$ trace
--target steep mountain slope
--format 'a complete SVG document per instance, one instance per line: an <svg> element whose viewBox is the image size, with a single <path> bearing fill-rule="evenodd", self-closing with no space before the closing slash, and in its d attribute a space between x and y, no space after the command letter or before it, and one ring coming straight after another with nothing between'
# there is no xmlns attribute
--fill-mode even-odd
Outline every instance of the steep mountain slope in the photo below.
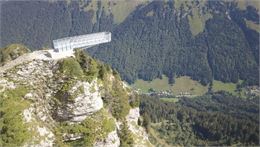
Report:
<svg viewBox="0 0 260 147"><path fill-rule="evenodd" d="M178 10L173 9L174 4L169 2L165 3L156 1L149 4L145 7L137 10L125 21L118 26L113 33L114 41L110 44L104 45L104 49L92 52L94 55L104 61L112 64L119 72L123 74L124 79L131 83L137 78L141 78L147 80L151 80L165 73L170 79L177 75L188 75L204 84L211 83L212 79L220 80L226 82L236 82L240 79L244 80L249 84L258 84L258 59L256 56L259 52L258 42L259 34L255 31L248 28L244 30L231 17L244 19L242 15L238 16L229 15L229 13L235 14L238 10L233 6L227 7L230 5L214 1L210 1L204 5L204 9L210 9L203 13L209 13L213 16L205 22L205 27L202 32L194 36L191 31L188 16L193 14L184 9ZM258 15L256 11L252 11L250 15ZM149 12L153 12L153 16L147 16ZM246 33L247 29L254 33ZM250 42L248 36L252 36Z"/></svg>
<svg viewBox="0 0 260 147"><path fill-rule="evenodd" d="M253 85L258 84L259 46L259 31L256 26L259 26L259 8L251 3L243 3L235 0L231 1L222 0L218 1L188 1L176 0L174 1L153 1L149 2L143 1L129 4L129 7L123 3L104 1L100 2L94 1L79 2L73 1L69 3L60 1L56 2L7 2L2 4L4 14L1 19L1 25L3 29L1 30L2 42L2 46L15 42L22 43L33 48L38 48L42 46L51 47L51 40L62 37L82 34L99 31L111 31L113 35L111 43L92 48L88 51L95 57L110 64L119 71L123 79L129 82L133 82L138 78L149 80L160 77L164 74L168 76L171 83L173 78L184 75L189 76L205 85L211 83L213 79L225 82L237 82L240 78L246 84Z"/></svg>
<svg viewBox="0 0 260 147"><path fill-rule="evenodd" d="M42 51L37 54L31 53L25 54L21 56L24 60L30 54L36 55L34 59L29 59L25 62L21 62L12 68L6 69L0 68L0 112L1 116L0 123L0 146L109 146L140 145L151 146L147 137L145 130L137 124L139 116L139 99L136 94L124 85L117 72L113 71L110 67L95 60L81 51L77 51L74 56L57 60L54 60L48 56L42 57L48 52ZM10 62L18 62L18 58Z"/></svg>
<svg viewBox="0 0 260 147"><path fill-rule="evenodd" d="M157 146L259 146L259 97L255 96L247 99L242 99L222 91L223 92L212 93L192 99L188 98L181 98L177 103L169 102L165 102L155 97L144 96L141 100L140 110L144 118L145 125L148 131L151 142Z"/></svg>

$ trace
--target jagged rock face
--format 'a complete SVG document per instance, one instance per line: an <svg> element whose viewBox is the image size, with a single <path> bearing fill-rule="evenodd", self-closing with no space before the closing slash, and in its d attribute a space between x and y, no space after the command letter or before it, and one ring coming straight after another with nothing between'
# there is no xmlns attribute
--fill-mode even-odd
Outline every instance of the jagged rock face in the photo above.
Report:
<svg viewBox="0 0 260 147"><path fill-rule="evenodd" d="M147 145L151 146L153 145L149 142L148 135L145 130L145 129L139 126L138 125L138 120L140 116L140 111L138 107L136 108L130 109L129 113L126 117L127 123L130 131L137 136L138 136L136 140L134 140L135 142L135 146L147 146Z"/></svg>
<svg viewBox="0 0 260 147"><path fill-rule="evenodd" d="M138 123L138 119L140 116L139 110L140 112L139 108L133 108L135 109L130 109L129 114L127 116L127 120L131 122L134 122L136 125Z"/></svg>
<svg viewBox="0 0 260 147"><path fill-rule="evenodd" d="M24 63L17 66L9 71L5 73L4 77L7 77L16 83L23 85L40 88L44 93L51 94L56 85L53 80L53 72L57 67L56 62L54 61L47 61L39 60L35 60L33 61L28 63Z"/></svg>
<svg viewBox="0 0 260 147"><path fill-rule="evenodd" d="M82 88L82 93L81 93L77 95L72 103L67 103L65 109L60 108L59 110L58 108L58 115L63 118L66 119L67 117L70 121L75 122L80 122L84 120L87 116L96 112L102 108L103 108L103 101L102 101L100 92L99 87L97 83L97 79L96 79L91 82L91 83L79 81L69 90L69 93L74 94L77 90Z"/></svg>
<svg viewBox="0 0 260 147"><path fill-rule="evenodd" d="M52 61L34 60L34 61L23 63L10 70L0 77L4 80L0 80L0 84L3 89L1 90L13 89L20 86L25 86L29 87L28 92L23 98L32 101L29 107L23 111L24 123L28 124L30 132L35 133L31 140L23 146L52 146L55 139L55 134L50 130L51 126L45 126L41 123L45 122L49 122L49 124L54 124L54 119L50 116L52 115L50 102L51 100L51 96L55 90L56 85L53 79L53 72L56 68L56 61Z"/></svg>
<svg viewBox="0 0 260 147"><path fill-rule="evenodd" d="M16 87L14 83L10 81L4 79L0 79L0 86L1 84L0 92L3 92L7 89L14 89Z"/></svg>
<svg viewBox="0 0 260 147"><path fill-rule="evenodd" d="M54 96L62 85L64 84L64 80L57 75L58 66L58 62L55 60L47 60L35 59L37 60L27 61L21 64L15 63L17 65L10 69L9 69L0 75L0 92L10 89L14 89L20 86L25 86L30 87L29 92L22 98L32 101L29 107L22 112L24 123L29 124L29 131L34 132L35 134L32 139L28 142L23 145L26 146L53 146L55 139L55 135L52 128L55 126L55 118L53 118L53 114L54 106L52 101ZM94 113L103 108L103 102L101 98L100 86L97 81L97 79L93 79L91 83L84 81L77 81L73 87L68 92L74 94L78 89L82 89L81 93L76 96L73 103L69 103L66 105L66 109L58 109L58 113L63 117L67 117L70 116L70 122L80 122L84 120L87 116ZM105 146L105 144L115 144L115 146L119 146L120 142L116 132L111 132L105 141L97 143L97 145ZM70 140L82 138L75 135L73 135L68 138ZM48 125L44 124L44 123L48 122Z"/></svg>
<svg viewBox="0 0 260 147"><path fill-rule="evenodd" d="M21 63L17 63L18 60L14 61L16 63L7 63L14 66L10 68L6 68L4 72L0 73L0 95L7 90L11 90L21 86L26 88L27 91L21 99L29 101L29 105L23 110L21 114L23 117L23 123L27 124L29 132L33 134L31 139L23 144L23 146L44 146L48 147L55 146L55 142L57 138L55 130L60 125L56 116L63 118L69 125L78 124L83 122L93 115L97 114L101 109L105 110L110 114L105 117L112 118L115 124L121 124L115 119L104 106L101 94L104 86L100 80L101 79L95 78L89 82L79 79L72 79L76 82L66 91L71 95L73 95L73 100L62 104L62 106L56 105L55 101L57 100L55 96L66 82L66 77L61 76L59 72L59 65L57 60L44 59L37 56L31 60L26 60ZM141 139L137 139L136 145L143 144L148 141L147 136L142 128L137 125L138 117L140 116L138 107L135 109L131 109L126 119L130 130ZM120 144L120 139L118 135L120 129L119 125L115 129L109 130L104 138L95 142L93 146L98 147L118 147ZM69 141L82 139L82 134L62 134L63 140L61 141ZM112 75L107 75L110 77L108 81L112 83L116 78ZM31 54L36 56L37 52Z"/></svg>
<svg viewBox="0 0 260 147"><path fill-rule="evenodd" d="M107 138L103 141L99 142L96 142L94 145L94 147L119 147L120 145L120 138L119 138L116 130L108 134Z"/></svg>

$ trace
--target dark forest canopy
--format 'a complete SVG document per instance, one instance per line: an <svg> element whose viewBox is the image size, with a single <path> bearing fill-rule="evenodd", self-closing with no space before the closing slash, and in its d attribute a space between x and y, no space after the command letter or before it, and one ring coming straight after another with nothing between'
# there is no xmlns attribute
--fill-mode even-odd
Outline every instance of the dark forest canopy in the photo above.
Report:
<svg viewBox="0 0 260 147"><path fill-rule="evenodd" d="M154 97L142 96L140 108L143 116L145 120L143 124L148 130L153 126L153 129L158 132L165 141L170 145L182 145L186 146L193 145L197 146L202 145L216 146L227 145L237 145L246 146L259 145L259 106L258 108L259 98L243 99L236 97L224 92L218 92L211 95L206 95L192 99L187 98L183 98L177 103L164 102ZM155 127L151 124L158 124L161 126Z"/></svg>
<svg viewBox="0 0 260 147"><path fill-rule="evenodd" d="M182 4L177 11L174 2L153 1L146 5L137 7L122 23L116 24L113 20L113 14L108 14L104 12L103 8L100 3L97 11L84 11L75 0L69 4L63 1L54 2L38 1L23 2L19 1L3 2L2 4L1 31L1 47L13 43L22 43L34 50L43 47L51 47L51 41L58 38L100 31L111 31L113 35L111 43L92 48L88 50L93 56L111 65L119 71L123 79L130 83L134 82L138 78L146 80L151 80L164 74L168 76L171 82L175 76L187 75L205 85L211 83L213 79L228 82L236 82L240 79L244 80L246 84L253 85L259 83L258 77L259 33L252 29L248 28L245 21L248 20L258 23L259 17L256 9L251 6L244 10L239 9L234 3L224 3L220 1L208 1L204 6L199 8L202 15L209 13L212 17L206 21L203 31L194 36L191 31L188 16L194 16L193 12L186 10ZM96 23L92 22L93 17L96 17ZM87 1L85 5L89 4Z"/></svg>

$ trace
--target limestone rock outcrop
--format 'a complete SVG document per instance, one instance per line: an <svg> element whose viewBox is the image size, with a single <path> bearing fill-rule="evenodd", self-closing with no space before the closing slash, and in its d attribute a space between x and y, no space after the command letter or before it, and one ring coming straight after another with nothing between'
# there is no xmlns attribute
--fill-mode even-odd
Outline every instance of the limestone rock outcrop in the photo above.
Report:
<svg viewBox="0 0 260 147"><path fill-rule="evenodd" d="M77 92L79 88L80 89L83 91L79 91L80 93L74 98L73 102L67 103L65 109L61 108L58 109L58 115L63 118L68 119L73 122L80 122L84 120L87 116L96 112L102 108L103 108L103 101L102 101L100 92L99 87L97 83L97 79L96 79L91 82L92 83L79 81L69 90L69 93L73 94Z"/></svg>
<svg viewBox="0 0 260 147"><path fill-rule="evenodd" d="M15 117L20 116L23 118L21 123L30 133L26 135L31 136L23 144L19 144L19 146L41 146L46 147L57 146L58 143L63 143L67 141L72 141L76 142L83 139L87 131L92 131L90 125L98 124L95 129L94 133L100 132L98 137L102 136L102 139L95 139L92 145L96 147L116 147L120 146L120 139L119 135L120 129L119 125L120 121L113 117L111 110L108 108L103 100L103 92L114 87L110 83L120 83L116 86L122 86L123 82L118 80L111 72L107 75L108 79L105 83L108 85L104 85L102 80L99 75L90 80L87 80L73 77L63 76L59 70L59 60L53 60L49 58L43 58L41 52L33 52L29 54L31 55L25 54L5 65L12 65L12 66L4 68L4 71L0 73L0 96L10 100L14 96L24 102L21 109L21 115L15 115ZM149 141L147 135L142 127L137 125L138 118L140 117L139 108L131 109L126 118L128 125L130 131L138 137L138 139L134 141L136 145L140 144L142 146ZM68 81L68 79L73 79L74 84L70 85L64 96L68 95L72 96L69 101L65 99L58 99L57 94L60 90ZM27 57L27 56L36 56L27 60L22 59L22 56ZM105 101L112 101L113 98L113 94L109 93L110 98ZM11 93L18 88L22 89L16 93ZM1 103L6 99L1 99ZM104 129L104 133L99 129ZM126 88L125 84L122 89Z"/></svg>
<svg viewBox="0 0 260 147"><path fill-rule="evenodd" d="M120 145L120 139L118 135L116 130L111 132L110 132L107 137L104 141L96 142L94 145L94 147L119 147Z"/></svg>
<svg viewBox="0 0 260 147"><path fill-rule="evenodd" d="M130 109L129 113L126 117L127 123L130 131L136 136L138 136L135 141L136 145L134 146L147 146L149 144L151 146L152 146L149 141L147 132L146 132L144 128L138 125L138 120L140 116L140 111L138 107L136 108Z"/></svg>

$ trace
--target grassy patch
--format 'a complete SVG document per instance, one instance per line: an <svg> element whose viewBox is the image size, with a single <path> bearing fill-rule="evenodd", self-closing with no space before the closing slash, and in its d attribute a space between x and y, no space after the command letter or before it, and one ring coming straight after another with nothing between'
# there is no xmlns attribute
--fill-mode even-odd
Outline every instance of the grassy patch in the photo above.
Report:
<svg viewBox="0 0 260 147"><path fill-rule="evenodd" d="M259 0L233 0L237 2L239 8L243 10L246 10L247 6L252 6L259 10L260 10L260 7Z"/></svg>
<svg viewBox="0 0 260 147"><path fill-rule="evenodd" d="M212 15L208 12L207 12L204 14L200 13L200 11L205 4L206 2L206 0L200 0L198 4L193 1L189 0L175 0L174 3L174 5L175 9L179 10L181 7L182 5L183 7L183 9L189 13L190 13L191 11L192 15L188 15L188 17L191 33L192 31L193 36L195 36L201 32L203 32L205 26L205 22L210 18L212 18Z"/></svg>
<svg viewBox="0 0 260 147"><path fill-rule="evenodd" d="M188 15L188 17L191 33L192 31L193 36L195 36L201 32L203 32L205 26L205 22L209 19L213 17L212 16L210 13L202 14L199 13L199 8L195 7L196 8L193 8L192 12L192 16Z"/></svg>
<svg viewBox="0 0 260 147"><path fill-rule="evenodd" d="M150 15L150 17L154 16L154 11L152 10L150 11L145 15L149 17Z"/></svg>
<svg viewBox="0 0 260 147"><path fill-rule="evenodd" d="M28 130L28 125L24 123L22 114L24 109L28 108L29 106L29 102L25 100L23 100L23 96L27 93L27 89L24 87L18 87L15 89L11 90L7 90L3 93L0 94L0 112L1 116L0 121L0 146L21 146L32 137L30 132Z"/></svg>
<svg viewBox="0 0 260 147"><path fill-rule="evenodd" d="M101 7L108 16L111 12L113 14L115 23L119 24L119 23L123 22L128 15L135 10L135 9L138 5L147 3L149 1L143 0L126 0L114 1L102 0L101 2L100 0L101 6ZM87 7L84 8L85 11L90 11L90 10L94 11L94 14L96 14L96 12L98 9L98 4L97 6L98 1L94 0L92 0ZM96 15L94 15L92 21L92 23L95 23L96 21Z"/></svg>
<svg viewBox="0 0 260 147"><path fill-rule="evenodd" d="M231 93L235 95L238 93L234 91L237 89L236 88L236 84L234 83L225 83L220 81L214 80L213 83L212 89L214 92L221 91L226 91Z"/></svg>
<svg viewBox="0 0 260 147"><path fill-rule="evenodd" d="M92 18L92 22L93 24L96 23L97 19L96 14L96 12L98 9L97 1L93 0L88 4L89 5L85 7L84 10L85 11L93 11L94 14Z"/></svg>
<svg viewBox="0 0 260 147"><path fill-rule="evenodd" d="M190 5L191 1L187 0L175 0L174 3L175 10L176 9L180 9L181 5L182 6L185 8L183 9L187 11L188 9L188 5Z"/></svg>
<svg viewBox="0 0 260 147"><path fill-rule="evenodd" d="M158 79L158 78L151 81L137 80L134 84L130 85L133 87L141 90L141 92L147 93L149 89L153 89L158 92L159 91L163 91L168 90L172 91L175 96L184 93L188 93L194 96L200 96L206 93L208 89L208 86L204 86L202 85L197 81L191 79L190 77L186 76L182 76L175 79L175 83L172 85L168 84L168 78L164 75L162 79ZM236 91L236 83L222 83L224 82L214 80L213 83L212 89L214 92L221 91L226 91L231 93L237 96L240 96L245 97L245 90L243 87L240 93ZM164 98L161 100L168 101L177 101L170 98ZM240 83L242 82L241 80Z"/></svg>
<svg viewBox="0 0 260 147"><path fill-rule="evenodd" d="M179 99L177 98L160 98L160 100L167 102L171 102L175 103L179 101Z"/></svg>
<svg viewBox="0 0 260 147"><path fill-rule="evenodd" d="M243 81L241 80L240 79L238 83L226 83L219 81L215 80L214 79L212 88L213 92L224 91L228 92L236 96L243 98L247 98L247 96L246 92L247 92L246 88L241 88L239 91L237 88L237 84L241 84Z"/></svg>
<svg viewBox="0 0 260 147"><path fill-rule="evenodd" d="M122 0L120 1L116 1L112 2L114 3L112 7L112 12L114 16L114 21L118 24L124 21L127 16L133 11L135 10L135 9L138 5L146 3L148 1L142 0L130 0L132 1L126 0Z"/></svg>
<svg viewBox="0 0 260 147"><path fill-rule="evenodd" d="M204 86L202 85L198 82L189 78L190 77L185 76L179 77L175 79L175 84L172 85L168 84L168 78L165 76L163 76L162 79L158 79L158 78L151 81L148 81L138 80L131 86L141 90L143 92L149 92L147 91L151 88L155 90L156 91L160 91L169 90L173 91L173 94L176 95L181 94L179 93L187 92L193 95L197 95L197 96L205 94L207 91L207 86Z"/></svg>
<svg viewBox="0 0 260 147"><path fill-rule="evenodd" d="M168 78L164 75L162 79L155 79L151 81L144 81L139 79L132 85L131 86L140 90L145 93L148 92L149 89L153 89L158 92L159 91L163 91L168 90L172 91L175 96L184 93L188 93L194 96L200 96L206 93L208 89L208 86L204 86L202 85L197 81L191 79L190 77L186 76L182 76L175 79L175 83L172 85L168 84ZM212 88L213 92L222 91L226 91L232 93L233 95L245 97L245 90L243 87L240 93L236 91L236 83L222 83L224 82L214 80ZM171 100L171 98L165 98L161 100L168 101L174 101L176 100ZM241 80L240 83L242 82Z"/></svg>
<svg viewBox="0 0 260 147"><path fill-rule="evenodd" d="M151 81L145 81L141 79L136 80L134 84L131 86L139 89L143 92L149 92L147 91L151 88L155 90L156 91L170 90L171 89L171 85L168 84L168 77L164 76L163 75L162 79L160 79L158 78Z"/></svg>
<svg viewBox="0 0 260 147"><path fill-rule="evenodd" d="M246 21L246 25L250 28L260 33L260 25L259 24L255 24L254 22L247 20Z"/></svg>
<svg viewBox="0 0 260 147"><path fill-rule="evenodd" d="M198 81L193 80L189 77L187 76L181 76L183 77L176 78L175 83L176 84L174 84L172 89L173 89L174 94L179 94L185 92L187 92L193 95L197 95L198 96L202 95L206 93L208 89L207 86L205 86L201 85Z"/></svg>

